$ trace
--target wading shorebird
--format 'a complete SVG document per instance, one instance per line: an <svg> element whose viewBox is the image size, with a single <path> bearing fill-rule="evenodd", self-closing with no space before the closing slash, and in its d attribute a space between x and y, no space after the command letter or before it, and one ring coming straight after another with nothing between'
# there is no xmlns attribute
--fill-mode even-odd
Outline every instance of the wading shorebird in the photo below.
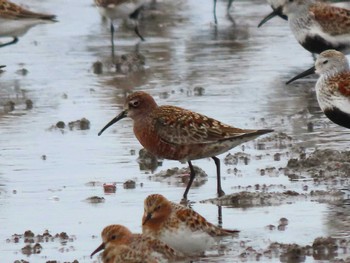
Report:
<svg viewBox="0 0 350 263"><path fill-rule="evenodd" d="M124 110L117 116L113 119L99 132L99 136L109 127L120 120L126 117L130 117L134 122L133 129L135 135L144 148L151 153L158 157L172 160L187 161L190 169L190 178L183 196L185 200L189 190L195 177L195 172L191 161L198 159L211 157L215 162L217 170L217 192L220 197L225 194L221 187L220 168L220 160L215 156L225 152L240 144L254 139L261 135L274 131L269 129L255 130L241 129L230 126L208 117L179 107L166 105L158 106L152 96L145 92L137 91L128 96L124 106Z"/></svg>
<svg viewBox="0 0 350 263"><path fill-rule="evenodd" d="M112 51L112 55L114 55L114 31L115 33L114 21L118 19L124 20L127 19L131 19L135 25L134 30L137 36L143 41L145 40L139 31L138 25L138 21L140 13L144 7L145 0L94 0L95 4L99 11L102 16L110 20L110 29L111 37Z"/></svg>
<svg viewBox="0 0 350 263"><path fill-rule="evenodd" d="M173 262L184 258L184 255L180 252L176 251L163 242L154 238L150 236L146 236L142 234L135 234L130 231L127 227L120 225L109 225L102 230L101 236L103 241L101 245L90 255L91 257L98 252L105 249L106 250L102 257L103 258L110 258L113 254L115 257L118 253L113 249L121 247L124 251L125 246L131 250L130 254L134 250L142 254L143 256L143 260L156 260L156 262Z"/></svg>
<svg viewBox="0 0 350 263"><path fill-rule="evenodd" d="M285 14L288 18L288 22L291 30L298 42L307 50L313 53L320 53L329 49L334 49L346 53L350 53L350 10L334 6L327 3L320 2L313 0L278 0L279 7L274 10L272 14L268 15L269 19L277 15ZM262 21L266 22L268 19L266 18ZM262 26L262 22L258 25Z"/></svg>
<svg viewBox="0 0 350 263"><path fill-rule="evenodd" d="M18 41L18 37L23 36L32 27L39 24L57 22L55 19L56 17L55 15L47 14L37 13L24 9L24 8L9 1L4 0L0 0L0 38L5 37L11 37L14 39L11 41L6 43L0 44L0 47L2 47L17 43Z"/></svg>
<svg viewBox="0 0 350 263"><path fill-rule="evenodd" d="M350 72L348 60L343 53L335 50L328 50L321 53L318 57L313 67L298 75L286 83L288 84L297 79L316 73L320 76L315 86L317 99L321 109L328 118L333 122L339 125L350 129Z"/></svg>
<svg viewBox="0 0 350 263"><path fill-rule="evenodd" d="M231 230L223 229L212 224L199 214L191 209L175 203L168 200L163 196L159 194L152 194L147 197L144 202L144 214L142 220L142 232L146 235L151 236L164 242L173 248L189 256L199 255L214 245L219 237L237 235L238 230Z"/></svg>

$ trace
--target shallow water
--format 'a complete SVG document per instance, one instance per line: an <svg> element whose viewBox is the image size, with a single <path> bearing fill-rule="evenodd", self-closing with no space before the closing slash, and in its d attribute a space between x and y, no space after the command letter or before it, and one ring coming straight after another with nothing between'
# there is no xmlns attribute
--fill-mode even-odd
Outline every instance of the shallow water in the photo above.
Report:
<svg viewBox="0 0 350 263"><path fill-rule="evenodd" d="M286 80L313 64L312 56L296 43L285 21L276 18L260 29L255 28L259 21L271 8L263 1L235 1L230 11L234 24L225 15L226 1L219 1L217 10L219 23L217 27L213 26L212 1L161 1L156 13L145 18L142 28L146 41L139 45L139 50L146 58L146 69L142 72L126 75L116 74L111 64L108 23L104 22L90 1L21 1L35 10L56 13L60 23L35 27L15 45L1 49L1 64L7 65L6 71L0 75L1 88L0 101L2 105L11 100L16 103L15 110L10 112L0 111L0 226L0 262L12 262L16 259L24 259L31 262L44 262L48 260L90 262L89 254L101 243L99 235L104 226L114 223L123 224L135 232L141 231L140 223L143 210L143 198L152 193L161 193L171 200L179 201L186 186L150 180L151 171L140 171L137 156L141 147L132 132L132 121L124 120L106 131L101 137L97 136L98 131L121 110L126 94L132 90L145 90L153 95L160 104L171 104L194 110L241 128L271 128L292 136L296 146L305 147L307 152L317 148L347 149L348 131L329 122L318 107L313 88L315 77L289 86L283 85ZM239 238L226 241L227 250L222 254L203 258L197 262L228 262L244 260L238 257L244 248L240 242L262 251L272 242L311 244L316 237L332 235L349 237L347 225L332 223L334 208L326 203L299 200L294 202L279 205L244 208L223 207L223 227L241 229ZM284 151L275 147L257 151L255 142L245 144L245 153L264 156L261 160L252 159L249 165L238 164L239 176L228 172L235 167L222 165L223 187L226 193L239 192L241 188L256 184L283 185L286 189L301 192L306 182L289 180L283 173L273 176L260 176L259 169L269 167L284 168L288 162L286 157L274 162L273 154ZM192 207L212 222L217 223L217 206L199 201L215 197L215 166L210 159L193 161L209 174L208 181L201 186L190 190L189 199L194 202ZM20 234L29 229L39 235L47 229L53 234L63 232L75 237L64 246L58 241L43 243L42 253L28 256L22 254L23 240L18 243L6 242L14 233ZM122 26L116 33L116 54L132 52L139 41L131 30ZM70 122L86 117L91 124L90 130L49 129L59 121ZM117 182L116 194L104 194L102 186L88 185L92 182ZM281 217L289 218L289 225L285 231L266 230L268 224L277 225ZM186 167L178 162L164 160L156 172L176 166ZM100 75L93 74L92 64L100 60L104 66L104 73ZM105 198L105 203L91 204L84 199L97 195ZM122 183L129 179L136 180L136 189L123 189ZM34 108L26 111L24 101L31 98ZM307 124L311 120L314 124L314 132L307 132ZM326 189L310 183L310 189ZM23 68L28 70L26 76L17 71ZM243 150L240 146L229 152L234 153ZM201 96L196 91L201 88L205 91ZM243 261L255 261L249 257ZM280 261L276 258L265 261Z"/></svg>

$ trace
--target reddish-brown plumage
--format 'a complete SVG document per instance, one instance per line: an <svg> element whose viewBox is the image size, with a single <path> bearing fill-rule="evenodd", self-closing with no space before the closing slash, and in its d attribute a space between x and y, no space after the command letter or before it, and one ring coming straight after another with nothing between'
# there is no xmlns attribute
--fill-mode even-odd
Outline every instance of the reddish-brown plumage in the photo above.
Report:
<svg viewBox="0 0 350 263"><path fill-rule="evenodd" d="M199 248L199 252L196 243L206 243L206 240L223 236L234 235L238 233L238 230L233 230L223 229L209 222L202 216L193 210L178 204L171 202L163 196L159 194L152 194L145 199L144 206L144 213L142 221L142 229L144 234L163 241L167 243L175 249L185 254L189 255L193 252L203 253ZM203 245L202 249L206 249L206 245Z"/></svg>
<svg viewBox="0 0 350 263"><path fill-rule="evenodd" d="M343 96L348 97L350 97L350 72L343 72L329 78L326 82L329 87L330 92L334 93L336 92L340 92Z"/></svg>
<svg viewBox="0 0 350 263"><path fill-rule="evenodd" d="M323 30L331 35L335 36L337 35L346 34L350 32L350 10L345 9L328 5L330 4L317 2L315 5L310 6L310 10L315 18L315 19L321 26Z"/></svg>
<svg viewBox="0 0 350 263"><path fill-rule="evenodd" d="M107 128L124 117L129 117L133 119L134 123L134 134L142 145L150 152L156 156L167 159L185 161L190 162L192 160L210 157L214 158L217 166L219 161L215 156L223 153L240 144L253 139L263 134L271 132L273 130L244 130L227 125L209 117L181 108L173 106L158 106L152 97L147 93L139 91L128 96L125 106L125 110L102 129L99 135ZM194 177L194 173L190 163L191 173L191 178L184 195L185 198ZM218 171L218 193L222 192L220 182L220 176Z"/></svg>
<svg viewBox="0 0 350 263"><path fill-rule="evenodd" d="M163 242L159 240L153 238L142 234L136 234L132 233L129 229L124 226L120 225L109 225L103 229L101 235L103 242L91 255L92 256L103 249L110 250L110 248L122 248L126 247L131 251L135 250L143 256L143 259L157 258L162 258L170 262L183 258L185 256L180 252L176 251ZM103 253L103 262L106 262L105 258L110 258L112 254L113 256L120 255L115 251L111 252L107 252Z"/></svg>

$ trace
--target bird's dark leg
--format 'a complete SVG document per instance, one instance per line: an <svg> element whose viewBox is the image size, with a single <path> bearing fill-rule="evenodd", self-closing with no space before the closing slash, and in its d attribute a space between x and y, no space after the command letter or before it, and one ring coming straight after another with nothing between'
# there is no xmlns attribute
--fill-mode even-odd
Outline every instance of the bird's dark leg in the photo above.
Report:
<svg viewBox="0 0 350 263"><path fill-rule="evenodd" d="M115 30L112 20L111 23L110 30L111 34L111 38L112 52L112 58L114 62L115 53L114 52L114 34Z"/></svg>
<svg viewBox="0 0 350 263"><path fill-rule="evenodd" d="M185 191L183 195L183 199L187 200L187 195L192 184L194 180L195 176L195 172L193 167L191 161L188 161L189 166L190 170L190 179L188 183Z"/></svg>
<svg viewBox="0 0 350 263"><path fill-rule="evenodd" d="M217 24L216 8L217 1L218 0L214 0L213 14L214 16L214 23Z"/></svg>
<svg viewBox="0 0 350 263"><path fill-rule="evenodd" d="M138 21L141 13L144 9L144 6L141 6L135 10L132 14L130 14L129 18L134 20L135 22L135 26L134 31L136 34L141 40L141 41L145 41L145 40L141 34L140 34L138 26Z"/></svg>
<svg viewBox="0 0 350 263"><path fill-rule="evenodd" d="M217 193L219 197L224 196L225 194L223 190L222 189L221 184L220 167L220 162L219 158L218 158L214 156L212 157L211 157L214 161L216 165L217 171Z"/></svg>
<svg viewBox="0 0 350 263"><path fill-rule="evenodd" d="M218 207L218 225L221 229L222 227L223 222L222 213L222 206L218 206L220 205L216 206Z"/></svg>
<svg viewBox="0 0 350 263"><path fill-rule="evenodd" d="M145 41L145 40L141 34L140 34L138 26L138 21L134 22L136 23L134 30L136 34L141 40L141 41Z"/></svg>
<svg viewBox="0 0 350 263"><path fill-rule="evenodd" d="M229 12L229 8L230 9L232 4L234 0L230 0L228 1L227 12Z"/></svg>
<svg viewBox="0 0 350 263"><path fill-rule="evenodd" d="M12 41L8 42L9 43L0 44L0 48L3 47L14 44L18 42L18 38L16 37L14 37Z"/></svg>
<svg viewBox="0 0 350 263"><path fill-rule="evenodd" d="M234 0L229 0L228 3L227 7L226 14L228 18L234 25L236 24L235 21L231 15L230 10L232 4Z"/></svg>

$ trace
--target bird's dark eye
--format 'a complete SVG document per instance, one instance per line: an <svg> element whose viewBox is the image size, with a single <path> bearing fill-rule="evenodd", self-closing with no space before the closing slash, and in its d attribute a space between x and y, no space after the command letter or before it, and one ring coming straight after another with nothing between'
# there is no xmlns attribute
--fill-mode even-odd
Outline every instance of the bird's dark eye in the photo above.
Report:
<svg viewBox="0 0 350 263"><path fill-rule="evenodd" d="M324 63L322 64L327 64L328 62L328 60L326 60L322 62Z"/></svg>
<svg viewBox="0 0 350 263"><path fill-rule="evenodd" d="M155 210L159 210L161 208L160 204L159 206L157 206Z"/></svg>
<svg viewBox="0 0 350 263"><path fill-rule="evenodd" d="M132 107L138 107L140 103L138 100L134 100L136 101L131 101L130 104Z"/></svg>
<svg viewBox="0 0 350 263"><path fill-rule="evenodd" d="M111 238L111 240L114 240L118 237L116 235L112 235Z"/></svg>

